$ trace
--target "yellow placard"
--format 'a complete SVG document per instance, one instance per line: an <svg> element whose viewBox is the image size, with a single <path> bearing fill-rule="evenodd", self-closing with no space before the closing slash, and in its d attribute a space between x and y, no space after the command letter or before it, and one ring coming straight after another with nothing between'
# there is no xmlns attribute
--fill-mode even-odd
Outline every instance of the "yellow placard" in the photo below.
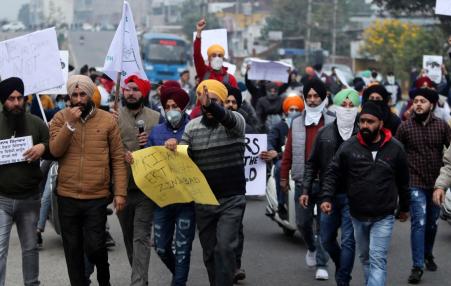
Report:
<svg viewBox="0 0 451 286"><path fill-rule="evenodd" d="M171 151L164 147L160 146L151 147L133 152L133 156L134 162L131 166L134 179L140 190L160 207L178 203L186 203L194 201L199 204L219 205L204 176L194 162L188 157L186 145L179 145L176 152Z"/></svg>

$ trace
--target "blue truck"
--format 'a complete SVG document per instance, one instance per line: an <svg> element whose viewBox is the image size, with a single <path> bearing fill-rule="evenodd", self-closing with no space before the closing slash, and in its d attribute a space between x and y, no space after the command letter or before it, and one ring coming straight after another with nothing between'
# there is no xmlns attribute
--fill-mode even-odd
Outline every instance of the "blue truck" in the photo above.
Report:
<svg viewBox="0 0 451 286"><path fill-rule="evenodd" d="M188 61L191 49L183 38L179 36L170 34L154 33L147 33L142 36L141 49L145 72L150 81L157 82L164 80L178 80L180 73L188 68Z"/></svg>

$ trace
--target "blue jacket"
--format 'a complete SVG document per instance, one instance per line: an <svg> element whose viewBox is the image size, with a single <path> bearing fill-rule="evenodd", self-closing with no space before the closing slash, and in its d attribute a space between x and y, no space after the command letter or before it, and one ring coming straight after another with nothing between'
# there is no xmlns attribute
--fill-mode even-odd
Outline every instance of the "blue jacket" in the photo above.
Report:
<svg viewBox="0 0 451 286"><path fill-rule="evenodd" d="M165 141L171 138L175 138L178 141L180 141L184 132L185 127L188 123L190 119L188 115L184 114L183 122L181 126L177 129L175 129L166 121L155 126L149 135L148 140L146 147L157 146L163 146Z"/></svg>

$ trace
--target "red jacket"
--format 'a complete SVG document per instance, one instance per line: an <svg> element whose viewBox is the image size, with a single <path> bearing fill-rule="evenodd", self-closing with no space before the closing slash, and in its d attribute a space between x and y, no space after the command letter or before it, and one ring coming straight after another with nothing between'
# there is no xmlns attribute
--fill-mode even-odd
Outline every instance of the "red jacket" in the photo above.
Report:
<svg viewBox="0 0 451 286"><path fill-rule="evenodd" d="M232 74L228 73L226 67L221 67L223 68L219 71L214 70L210 65L206 65L201 53L201 39L196 37L193 44L194 52L193 58L194 56L194 62L197 75L199 77L200 81L204 80L205 75L208 73L210 74L208 79L214 79L223 82L224 77L227 73L229 77L229 84L233 87L238 88L237 82L235 78Z"/></svg>

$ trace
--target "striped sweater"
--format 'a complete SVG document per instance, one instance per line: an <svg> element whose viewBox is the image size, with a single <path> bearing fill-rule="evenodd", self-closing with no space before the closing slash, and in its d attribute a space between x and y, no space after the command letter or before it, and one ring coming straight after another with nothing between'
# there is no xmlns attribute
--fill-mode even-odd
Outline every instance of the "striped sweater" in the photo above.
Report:
<svg viewBox="0 0 451 286"><path fill-rule="evenodd" d="M227 110L212 102L206 109L221 123L214 127L207 127L202 120L202 116L191 120L186 127L180 143L188 145L188 151L189 155L203 173L213 192L217 198L221 198L236 195L244 195L246 183L244 172L245 129L245 122L243 117L239 113Z"/></svg>

